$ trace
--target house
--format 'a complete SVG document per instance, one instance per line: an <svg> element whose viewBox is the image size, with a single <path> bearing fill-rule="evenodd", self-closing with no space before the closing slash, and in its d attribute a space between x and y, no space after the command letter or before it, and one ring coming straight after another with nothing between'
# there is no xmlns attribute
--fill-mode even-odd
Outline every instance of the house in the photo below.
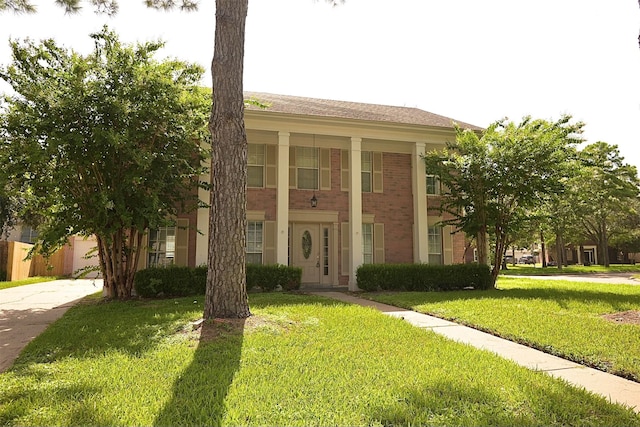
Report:
<svg viewBox="0 0 640 427"><path fill-rule="evenodd" d="M270 107L266 109L250 106L245 110L245 123L248 142L247 239L247 262L292 265L302 268L302 283L329 286L346 286L356 290L355 272L358 266L367 263L415 263L449 264L464 262L465 236L437 223L442 219L433 208L439 205L440 186L437 177L428 175L420 156L427 150L438 149L456 138L452 119L418 109L259 93L245 93L245 98L254 98ZM207 264L208 209L201 209L197 212L179 219L178 226L151 231L149 247L142 266L166 262L190 265ZM200 189L200 200L209 200L208 192ZM461 127L480 130L475 126L457 121Z"/></svg>
<svg viewBox="0 0 640 427"><path fill-rule="evenodd" d="M389 106L259 93L245 93L245 99L253 98L270 106L264 110L250 105L245 112L245 123L248 142L247 237L247 262L269 264L276 263L302 267L302 285L344 286L357 290L355 272L360 265L368 263L415 263L448 264L465 262L465 239L462 233L452 233L451 227L439 225L440 186L438 178L428 174L420 155L429 150L440 149L456 138L452 119L415 108ZM166 264L197 266L207 262L208 228L209 209L201 209L179 217L175 227L163 227L149 232L138 268ZM82 256L66 256L65 274L82 266ZM72 242L73 254L83 254L90 250L91 242ZM479 127L457 121L458 126L480 131ZM209 200L208 192L200 188L200 200Z"/></svg>

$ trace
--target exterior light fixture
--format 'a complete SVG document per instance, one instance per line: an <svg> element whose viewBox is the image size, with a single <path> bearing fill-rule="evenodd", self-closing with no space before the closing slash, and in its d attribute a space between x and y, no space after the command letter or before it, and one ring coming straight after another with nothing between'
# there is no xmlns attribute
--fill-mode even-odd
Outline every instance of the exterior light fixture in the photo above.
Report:
<svg viewBox="0 0 640 427"><path fill-rule="evenodd" d="M315 192L310 200L311 206L312 208L316 208L317 207L318 199L316 197Z"/></svg>

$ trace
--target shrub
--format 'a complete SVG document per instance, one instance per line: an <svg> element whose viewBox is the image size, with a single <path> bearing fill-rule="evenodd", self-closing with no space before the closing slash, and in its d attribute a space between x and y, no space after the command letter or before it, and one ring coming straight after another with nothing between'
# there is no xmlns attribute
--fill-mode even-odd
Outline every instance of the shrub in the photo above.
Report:
<svg viewBox="0 0 640 427"><path fill-rule="evenodd" d="M7 275L6 271L0 269L0 282L2 281L6 281Z"/></svg>
<svg viewBox="0 0 640 427"><path fill-rule="evenodd" d="M206 290L207 266L199 266L195 268L176 266L153 267L138 271L134 278L134 287L137 295L145 298L184 296L205 294ZM277 265L258 265L248 264L246 269L247 281L247 289L259 287L264 291L272 291L280 287L284 290L292 290L300 288L302 272L300 268Z"/></svg>
<svg viewBox="0 0 640 427"><path fill-rule="evenodd" d="M259 287L264 291L272 291L276 289L280 286L283 290L294 290L300 288L302 273L302 269L278 264L269 265L247 264L247 289Z"/></svg>
<svg viewBox="0 0 640 427"><path fill-rule="evenodd" d="M138 271L134 278L134 287L137 295L143 297L174 296L184 296L200 294L204 293L206 282L206 267L204 271L204 281L200 271L196 273L197 269L181 266L167 266L165 267L153 267Z"/></svg>
<svg viewBox="0 0 640 427"><path fill-rule="evenodd" d="M388 290L405 291L433 291L456 290L471 287L475 289L488 289L491 283L489 266L474 264L438 265L420 264L367 264L359 267L356 273L358 287L366 291Z"/></svg>

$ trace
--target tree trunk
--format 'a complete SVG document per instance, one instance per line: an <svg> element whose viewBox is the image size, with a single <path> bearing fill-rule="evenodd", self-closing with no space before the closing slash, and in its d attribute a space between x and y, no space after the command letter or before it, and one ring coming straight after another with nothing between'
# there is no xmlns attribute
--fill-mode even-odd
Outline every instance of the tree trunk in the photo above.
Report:
<svg viewBox="0 0 640 427"><path fill-rule="evenodd" d="M478 263L480 264L487 265L489 264L487 247L488 245L486 229L483 229L478 232L476 238L477 247Z"/></svg>
<svg viewBox="0 0 640 427"><path fill-rule="evenodd" d="M114 299L127 299L132 298L135 273L138 265L141 252L143 234L134 228L127 230L122 229L118 230L108 237L96 235L100 268L104 281L104 287L107 298Z"/></svg>
<svg viewBox="0 0 640 427"><path fill-rule="evenodd" d="M607 227L605 222L603 220L602 229L602 243L603 249L603 264L606 268L610 266L610 262L609 251Z"/></svg>
<svg viewBox="0 0 640 427"><path fill-rule="evenodd" d="M544 235L543 231L540 232L541 246L541 255L542 267L545 268L547 267L546 254L545 242ZM535 265L535 260L534 262L534 267Z"/></svg>
<svg viewBox="0 0 640 427"><path fill-rule="evenodd" d="M500 270L505 253L506 249L506 235L496 226L496 233L495 250L492 270L491 271L491 288L494 289Z"/></svg>
<svg viewBox="0 0 640 427"><path fill-rule="evenodd" d="M558 270L562 270L564 263L565 258L563 254L564 254L564 243L563 238L560 232L556 231L556 261Z"/></svg>
<svg viewBox="0 0 640 427"><path fill-rule="evenodd" d="M245 318L250 316L246 286L246 183L247 145L244 122L243 71L245 24L249 0L216 0L216 19L214 56L212 63L213 93L213 105L209 127L212 135L211 170L211 194L209 227L208 270L204 314L204 319L219 318Z"/></svg>

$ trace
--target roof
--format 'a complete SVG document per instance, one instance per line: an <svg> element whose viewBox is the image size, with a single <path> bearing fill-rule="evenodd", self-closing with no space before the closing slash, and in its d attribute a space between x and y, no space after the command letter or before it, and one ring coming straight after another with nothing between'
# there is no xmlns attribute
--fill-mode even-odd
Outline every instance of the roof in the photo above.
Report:
<svg viewBox="0 0 640 427"><path fill-rule="evenodd" d="M455 121L460 127L479 131L483 128L416 108L371 104L291 96L257 92L244 92L245 99L255 99L270 106L266 111L307 116L326 117L405 124L447 128L452 128ZM257 111L261 108L254 106L246 106L247 110Z"/></svg>

